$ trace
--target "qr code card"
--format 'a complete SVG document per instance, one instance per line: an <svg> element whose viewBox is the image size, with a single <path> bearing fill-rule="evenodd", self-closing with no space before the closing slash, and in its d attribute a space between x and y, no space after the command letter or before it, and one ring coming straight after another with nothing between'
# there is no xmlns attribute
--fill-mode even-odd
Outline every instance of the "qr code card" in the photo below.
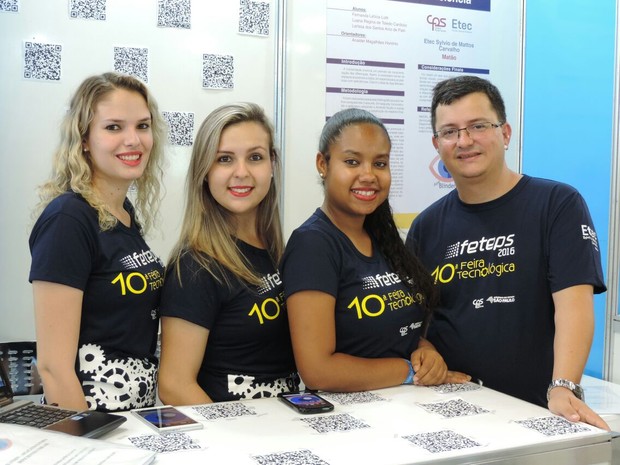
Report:
<svg viewBox="0 0 620 465"><path fill-rule="evenodd" d="M106 21L106 8L107 0L70 0L69 5L69 17L75 19L89 19L102 21Z"/></svg>
<svg viewBox="0 0 620 465"><path fill-rule="evenodd" d="M117 46L114 49L114 70L118 73L130 75L139 79L148 84L148 79L149 75L148 70L149 56L149 52L148 48L123 47Z"/></svg>
<svg viewBox="0 0 620 465"><path fill-rule="evenodd" d="M25 79L53 81L59 81L61 77L62 51L62 45L31 42L26 41L24 44L24 64L23 75Z"/></svg>
<svg viewBox="0 0 620 465"><path fill-rule="evenodd" d="M18 13L19 11L19 0L0 0L0 11L10 12L14 13Z"/></svg>
<svg viewBox="0 0 620 465"><path fill-rule="evenodd" d="M257 463L261 465L329 465L329 463L325 461L309 450L304 449L300 450L252 456L252 459Z"/></svg>
<svg viewBox="0 0 620 465"><path fill-rule="evenodd" d="M144 435L127 438L136 447L160 453L171 452L185 450L201 449L201 446L191 437L187 434L182 432L172 432L165 434Z"/></svg>
<svg viewBox="0 0 620 465"><path fill-rule="evenodd" d="M212 89L230 89L234 88L234 60L232 55L203 54L203 66L202 87Z"/></svg>
<svg viewBox="0 0 620 465"><path fill-rule="evenodd" d="M360 429L369 428L370 426L362 421L346 413L329 415L301 419L299 420L307 424L316 431L320 433L326 433L350 431Z"/></svg>
<svg viewBox="0 0 620 465"><path fill-rule="evenodd" d="M208 420L212 420L239 417L251 415L256 415L255 411L249 408L242 403L238 402L227 402L225 403L217 403L192 407L192 409Z"/></svg>
<svg viewBox="0 0 620 465"><path fill-rule="evenodd" d="M590 429L582 424L570 422L570 421L558 416L550 416L548 417L540 417L523 420L516 420L515 423L525 428L536 431L546 436L557 436L590 431Z"/></svg>
<svg viewBox="0 0 620 465"><path fill-rule="evenodd" d="M402 438L421 448L433 453L449 452L450 451L467 449L481 446L481 444L469 438L450 430L443 430L441 431L429 432L403 436Z"/></svg>
<svg viewBox="0 0 620 465"><path fill-rule="evenodd" d="M190 112L173 112L163 111L162 114L163 118L167 122L169 131L168 132L169 141L171 145L180 146L191 146L193 143L194 117L194 113Z"/></svg>
<svg viewBox="0 0 620 465"><path fill-rule="evenodd" d="M474 404L473 404L458 398L445 401L429 403L418 403L419 406L431 413L439 414L445 418L451 418L475 415L489 412L489 410Z"/></svg>
<svg viewBox="0 0 620 465"><path fill-rule="evenodd" d="M191 0L158 0L157 19L157 26L160 27L187 29L191 29Z"/></svg>
<svg viewBox="0 0 620 465"><path fill-rule="evenodd" d="M468 382L469 383L448 383L430 386L429 387L430 389L442 394L458 393L463 392L474 391L479 390L483 387L480 384Z"/></svg>
<svg viewBox="0 0 620 465"><path fill-rule="evenodd" d="M267 36L269 35L270 5L267 1L244 0L240 0L239 15L239 33L252 35Z"/></svg>
<svg viewBox="0 0 620 465"><path fill-rule="evenodd" d="M320 394L325 397L342 405L360 404L384 401L387 399L377 394L370 392L358 392L342 393L328 392L324 392Z"/></svg>

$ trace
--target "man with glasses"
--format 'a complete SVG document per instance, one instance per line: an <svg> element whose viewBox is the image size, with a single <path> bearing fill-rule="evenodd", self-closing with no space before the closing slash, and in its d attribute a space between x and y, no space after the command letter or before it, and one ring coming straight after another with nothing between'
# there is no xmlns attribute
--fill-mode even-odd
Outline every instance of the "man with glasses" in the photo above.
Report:
<svg viewBox="0 0 620 465"><path fill-rule="evenodd" d="M450 370L461 371L481 380L485 386L548 408L572 421L583 421L607 429L607 424L584 403L583 391L579 385L591 345L594 323L593 294L606 291L595 230L585 201L575 189L565 184L520 174L508 168L504 156L511 139L511 128L506 119L504 102L497 88L487 80L471 76L458 76L435 85L431 107L432 141L457 188L430 206L415 219L407 236L407 244L421 259L433 276L440 293L440 302L427 337L443 356Z"/></svg>

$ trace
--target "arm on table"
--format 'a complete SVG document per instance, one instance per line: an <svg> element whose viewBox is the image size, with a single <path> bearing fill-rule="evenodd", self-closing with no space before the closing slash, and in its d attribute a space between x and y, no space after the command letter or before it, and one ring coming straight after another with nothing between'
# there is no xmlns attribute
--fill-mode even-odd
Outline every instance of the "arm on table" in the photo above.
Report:
<svg viewBox="0 0 620 465"><path fill-rule="evenodd" d="M412 365L416 373L414 377L414 384L419 385L429 385L445 383L464 383L471 380L471 376L460 372L448 370L443 358L432 344L428 340L421 338L417 349L412 353L411 358Z"/></svg>
<svg viewBox="0 0 620 465"><path fill-rule="evenodd" d="M80 381L77 376L75 366L78 346L83 296L83 290L56 283L44 281L33 281L33 291L37 345L37 367L43 383L46 402L50 404L56 404L60 407L80 411L88 408Z"/></svg>
<svg viewBox="0 0 620 465"><path fill-rule="evenodd" d="M204 404L213 402L203 389L198 385L197 378L203 359L208 340L209 330L203 327L182 319L174 317L162 317L162 341L158 385L158 393L161 400L164 404L179 405L193 405Z"/></svg>
<svg viewBox="0 0 620 465"><path fill-rule="evenodd" d="M401 358L364 358L336 352L335 305L335 297L319 291L300 291L287 298L287 309L295 359L301 377L308 388L339 392L349 392L370 390L399 385L407 378L409 371L408 364ZM431 346L424 346L422 351L417 354L415 361L420 368L426 364L423 372L426 381L445 377L445 364L442 359ZM430 356L433 350L438 357Z"/></svg>
<svg viewBox="0 0 620 465"><path fill-rule="evenodd" d="M576 383L580 382L590 349L592 341L594 328L593 289L592 285L578 285L564 289L553 294L553 298L555 309L555 326L553 379L563 378ZM605 429L610 430L606 422L568 389L561 387L556 387L549 392L549 398L548 407L551 412L562 416L571 421L581 421Z"/></svg>

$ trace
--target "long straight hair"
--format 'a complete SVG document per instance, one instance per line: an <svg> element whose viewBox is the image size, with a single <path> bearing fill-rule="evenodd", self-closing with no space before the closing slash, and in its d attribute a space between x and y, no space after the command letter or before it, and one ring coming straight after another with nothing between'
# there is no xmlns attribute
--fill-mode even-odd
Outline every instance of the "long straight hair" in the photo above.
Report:
<svg viewBox="0 0 620 465"><path fill-rule="evenodd" d="M145 85L134 77L110 72L89 77L82 82L71 99L69 108L62 122L60 142L54 156L52 174L49 180L39 187L40 200L34 212L34 217L38 215L53 199L70 190L81 195L97 212L99 224L102 231L110 229L116 225L118 221L108 210L93 188L93 167L89 158L83 150L83 141L88 137L90 126L98 103L114 90L122 89L137 93L143 97L150 113L153 144L147 165L141 177L135 181L135 205L137 221L144 233L156 222L161 200L161 182L163 175L164 148L166 141L166 124L159 112L157 104Z"/></svg>
<svg viewBox="0 0 620 465"><path fill-rule="evenodd" d="M273 169L273 176L268 193L257 207L256 224L257 235L266 246L268 253L275 266L279 261L283 252L283 239L281 227L279 206L281 164L279 156L274 146L273 127L261 107L253 103L241 102L222 106L210 113L199 128L193 148L186 183L186 195L185 210L180 238L171 252L170 265L175 264L177 275L180 279L179 259L187 252L203 268L210 272L217 280L226 279L226 274L222 273L222 267L227 269L241 281L260 286L262 277L257 273L238 247L234 235L235 227L235 215L219 204L211 194L209 187L205 181L210 170L216 161L222 132L232 125L244 122L254 122L261 125L269 135L269 151ZM234 283L226 282L230 287Z"/></svg>

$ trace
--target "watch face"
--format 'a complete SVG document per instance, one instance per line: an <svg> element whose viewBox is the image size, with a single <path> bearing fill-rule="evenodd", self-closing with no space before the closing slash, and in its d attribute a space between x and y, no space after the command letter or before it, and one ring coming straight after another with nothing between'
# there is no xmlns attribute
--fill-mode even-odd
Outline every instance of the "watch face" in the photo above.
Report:
<svg viewBox="0 0 620 465"><path fill-rule="evenodd" d="M577 398L583 401L584 399L584 393L583 388L579 385L575 385L573 392Z"/></svg>

